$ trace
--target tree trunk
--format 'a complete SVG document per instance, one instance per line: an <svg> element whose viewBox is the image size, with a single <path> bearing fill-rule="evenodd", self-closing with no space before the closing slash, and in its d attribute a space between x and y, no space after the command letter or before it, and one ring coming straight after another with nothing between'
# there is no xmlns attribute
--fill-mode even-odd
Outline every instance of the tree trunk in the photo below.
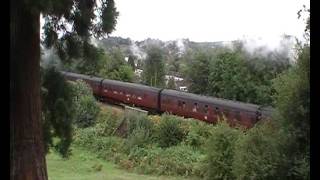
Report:
<svg viewBox="0 0 320 180"><path fill-rule="evenodd" d="M10 109L10 179L19 180L47 180L47 174L42 134L42 130L40 98L40 17L40 12L34 9L20 1L16 0L11 0L10 25Z"/></svg>

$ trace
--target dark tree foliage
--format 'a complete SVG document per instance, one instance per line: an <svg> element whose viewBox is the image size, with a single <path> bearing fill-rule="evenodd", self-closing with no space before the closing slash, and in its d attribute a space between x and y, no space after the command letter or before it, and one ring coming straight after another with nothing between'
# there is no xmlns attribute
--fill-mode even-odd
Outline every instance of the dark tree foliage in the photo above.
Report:
<svg viewBox="0 0 320 180"><path fill-rule="evenodd" d="M72 124L74 116L74 112L73 97L74 96L71 85L67 83L62 75L54 67L50 67L49 69L44 72L43 79L43 89L42 106L44 129L44 137L45 149L47 153L50 146L54 147L63 157L68 157L70 152L69 147L72 141ZM52 139L57 136L60 140L58 143L54 144Z"/></svg>
<svg viewBox="0 0 320 180"><path fill-rule="evenodd" d="M103 68L103 63L104 51L101 49L97 48L92 45L88 43L85 43L87 47L86 48L84 53L87 54L82 58L84 59L78 60L77 64L75 68L78 72L82 74L93 75L98 75L99 70L102 68Z"/></svg>
<svg viewBox="0 0 320 180"><path fill-rule="evenodd" d="M110 33L114 30L118 13L115 8L113 0L103 0L101 7L97 7L94 0L85 0L73 1L69 0L65 2L61 1L67 4L58 14L53 13L56 11L43 11L44 16L46 21L44 27L45 36L43 44L48 48L53 46L56 48L59 55L62 60L69 60L73 58L83 57L87 61L94 60L95 56L92 45L88 44L90 36L100 37ZM53 9L58 7L54 6L60 3L48 1L53 4ZM72 24L72 30L67 29L67 24ZM58 39L58 33L63 33L62 37ZM97 19L98 21L93 21L93 19Z"/></svg>

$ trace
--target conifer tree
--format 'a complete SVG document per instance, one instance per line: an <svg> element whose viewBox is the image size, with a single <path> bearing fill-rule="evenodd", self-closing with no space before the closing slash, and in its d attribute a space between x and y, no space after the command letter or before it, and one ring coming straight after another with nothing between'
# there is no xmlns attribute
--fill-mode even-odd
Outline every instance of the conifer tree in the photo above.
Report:
<svg viewBox="0 0 320 180"><path fill-rule="evenodd" d="M39 180L48 179L47 174L44 149L41 117L40 88L40 13L44 16L46 21L44 27L44 45L48 48L55 47L60 58L64 61L80 57L84 59L90 60L91 50L89 42L91 36L100 37L110 34L115 28L118 13L113 0L101 0L99 4L94 0L12 0L10 3L10 179L28 179ZM67 28L70 24L72 28Z"/></svg>

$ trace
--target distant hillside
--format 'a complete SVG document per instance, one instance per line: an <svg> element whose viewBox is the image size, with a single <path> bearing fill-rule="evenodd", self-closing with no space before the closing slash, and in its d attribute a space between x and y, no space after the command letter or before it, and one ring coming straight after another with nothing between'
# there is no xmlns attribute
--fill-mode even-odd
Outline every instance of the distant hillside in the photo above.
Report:
<svg viewBox="0 0 320 180"><path fill-rule="evenodd" d="M153 46L157 46L164 50L165 54L172 57L178 57L185 53L188 49L189 50L210 49L224 46L224 45L233 42L194 42L187 39L181 39L169 41L162 41L158 39L153 39L149 38L145 40L141 41L134 41L129 38L115 37L108 37L110 38L99 40L95 40L98 46L108 51L112 51L112 49L116 48L120 48L122 52L125 56L129 56L131 54L135 55L139 59L144 59L146 56L146 51L148 47Z"/></svg>

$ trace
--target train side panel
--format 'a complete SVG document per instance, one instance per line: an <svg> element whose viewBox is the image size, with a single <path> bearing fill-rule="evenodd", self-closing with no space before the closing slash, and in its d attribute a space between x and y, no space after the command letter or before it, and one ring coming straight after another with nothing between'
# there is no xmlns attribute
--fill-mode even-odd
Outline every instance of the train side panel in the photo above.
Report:
<svg viewBox="0 0 320 180"><path fill-rule="evenodd" d="M107 99L109 98L115 101L119 101L123 103L147 108L152 109L158 109L158 95L160 88L159 90L149 87L141 85L132 85L131 83L127 83L117 82L110 80L104 80L102 84L102 91L101 95L105 98Z"/></svg>
<svg viewBox="0 0 320 180"><path fill-rule="evenodd" d="M216 121L216 114L214 114L210 108L206 108L208 109L206 110L202 107L205 107L204 103L199 102L199 101L195 102L195 101L185 98L178 98L174 96L163 94L161 94L161 111L170 113L171 114L182 116L188 118L193 118L208 122L212 122L211 123ZM197 104L198 107L194 107L194 103L198 103Z"/></svg>
<svg viewBox="0 0 320 180"><path fill-rule="evenodd" d="M215 99L207 98L200 96L187 94L183 92L168 90L164 90L161 94L161 111L181 116L198 119L204 121L211 123L217 122L219 118L226 117L228 123L232 126L240 125L250 128L256 121L256 109L251 107L247 109L244 105L237 105L240 107L232 107L222 104L221 105L222 100L216 101Z"/></svg>

